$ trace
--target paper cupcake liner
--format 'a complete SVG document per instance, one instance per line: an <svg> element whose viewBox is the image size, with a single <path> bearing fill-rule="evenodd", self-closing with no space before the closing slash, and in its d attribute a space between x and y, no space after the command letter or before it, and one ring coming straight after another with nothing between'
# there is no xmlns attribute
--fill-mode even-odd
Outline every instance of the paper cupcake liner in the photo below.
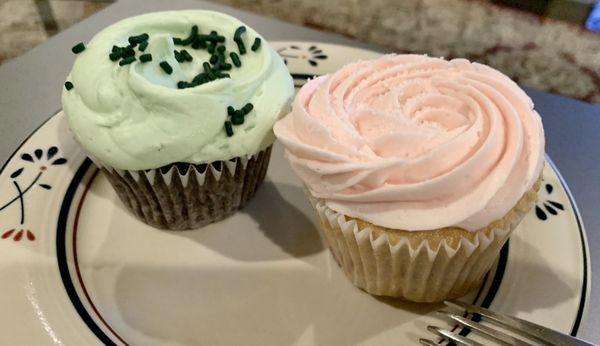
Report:
<svg viewBox="0 0 600 346"><path fill-rule="evenodd" d="M473 232L457 229L444 229L421 232L398 231L384 228L341 214L327 207L324 201L308 195L318 215L321 222L320 232L336 260L350 281L356 286L373 295L390 296L417 302L436 302L460 297L479 286L511 233L535 203L540 182L535 187L526 193L512 210L501 219L480 230ZM453 235L454 239L431 235L430 231ZM457 239L455 234L465 234Z"/></svg>
<svg viewBox="0 0 600 346"><path fill-rule="evenodd" d="M137 171L121 170L109 167L91 158L102 170L127 208L142 221L157 228L172 230L184 230L198 228L225 218L243 207L253 196L265 178L271 153L271 145L267 149L248 157L238 157L230 160L198 165L177 163L157 169Z"/></svg>

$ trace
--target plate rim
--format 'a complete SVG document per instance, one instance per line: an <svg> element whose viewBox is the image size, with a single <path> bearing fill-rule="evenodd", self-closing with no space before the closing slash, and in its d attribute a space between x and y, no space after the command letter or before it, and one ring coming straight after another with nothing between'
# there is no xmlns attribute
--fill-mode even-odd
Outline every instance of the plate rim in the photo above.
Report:
<svg viewBox="0 0 600 346"><path fill-rule="evenodd" d="M576 336L581 330L585 322L589 308L591 289L591 281L592 273L589 252L589 244L587 238L587 232L577 204L566 181L557 166L547 154L545 154L546 160L557 177L566 194L574 215L578 227L580 242L582 250L582 264L583 274L581 288L581 295L577 312L570 334ZM31 139L36 134L50 121L60 114L61 109L47 118L42 122L26 136L4 162L0 168L0 176L9 164L19 152ZM326 42L301 41L271 41L271 43L284 44L296 43L299 44L316 44L324 46L336 46L341 48L380 54L379 52L352 46L328 43ZM305 80L313 77L317 75L290 73L294 79L301 79ZM78 165L76 169L77 173L83 164L89 158L85 158ZM64 195L59 212L62 212L62 204L65 198ZM74 174L72 180L76 179ZM72 181L67 185L70 187Z"/></svg>

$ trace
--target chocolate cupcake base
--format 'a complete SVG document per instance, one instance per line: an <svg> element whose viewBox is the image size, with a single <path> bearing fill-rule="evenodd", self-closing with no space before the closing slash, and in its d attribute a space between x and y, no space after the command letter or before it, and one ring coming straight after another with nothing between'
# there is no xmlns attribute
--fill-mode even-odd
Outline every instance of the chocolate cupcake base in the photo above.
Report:
<svg viewBox="0 0 600 346"><path fill-rule="evenodd" d="M171 230L182 230L195 229L223 219L239 210L252 198L265 178L271 153L271 147L247 158L238 157L227 161L217 161L210 164L199 164L176 163L157 169L141 171L124 171L98 164L127 208L142 221L156 228Z"/></svg>

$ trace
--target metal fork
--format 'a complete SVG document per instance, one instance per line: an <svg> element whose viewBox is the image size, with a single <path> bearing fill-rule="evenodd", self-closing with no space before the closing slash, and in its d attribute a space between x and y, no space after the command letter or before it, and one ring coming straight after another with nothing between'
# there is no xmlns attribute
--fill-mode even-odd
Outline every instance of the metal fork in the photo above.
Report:
<svg viewBox="0 0 600 346"><path fill-rule="evenodd" d="M514 317L494 312L487 309L456 301L445 301L446 306L463 311L464 315L443 310L438 312L462 326L483 336L490 340L502 345L515 345L519 346L540 345L562 345L595 346L593 344L539 325ZM445 330L435 326L428 326L427 329L445 340L459 345L474 346L484 346L481 343L470 339L454 331ZM439 346L439 343L422 337L419 341L422 345L433 346ZM522 339L506 333L507 329L511 331L516 335L524 338ZM491 326L480 324L480 320L489 322ZM468 314L472 315L471 318L464 317Z"/></svg>

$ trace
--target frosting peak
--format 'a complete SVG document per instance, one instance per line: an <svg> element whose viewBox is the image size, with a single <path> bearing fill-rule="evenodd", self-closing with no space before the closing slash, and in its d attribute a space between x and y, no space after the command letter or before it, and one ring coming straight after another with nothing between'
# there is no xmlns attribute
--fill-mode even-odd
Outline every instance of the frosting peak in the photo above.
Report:
<svg viewBox="0 0 600 346"><path fill-rule="evenodd" d="M291 113L275 125L275 134L286 147L286 155L293 169L306 184L311 194L324 200L331 209L388 228L408 230L428 230L453 226L471 230L477 230L504 216L533 185L540 175L543 164L544 140L542 124L530 98L510 79L492 68L462 59L446 60L418 55L388 55L375 60L353 63L332 74L309 81L298 93Z"/></svg>
<svg viewBox="0 0 600 346"><path fill-rule="evenodd" d="M88 153L100 161L115 168L132 170L156 168L175 162L203 163L250 155L264 149L274 141L272 126L282 113L287 111L294 92L293 82L281 58L258 33L250 28L241 36L247 52L242 56L234 39L235 30L244 24L231 16L211 11L190 10L151 13L122 20L102 30L87 44L87 48L78 55L68 79L75 87L62 93L63 107L75 137ZM213 30L225 37L225 42L219 44L226 49L224 55L227 63L231 64L230 51L239 54L242 65L226 71L231 77L217 79L194 87L178 89L178 81L191 82L203 69L203 63L210 61L211 55L206 48L195 49L190 46L174 45L173 37L187 38L193 25L198 25L201 34L208 35ZM148 33L148 44L143 53L135 46L136 59L133 63L122 66L108 58L113 46L124 47L128 45L128 37ZM245 123L233 126L233 137L228 137L223 127L228 116L227 107L241 108L251 102L255 108L243 118ZM184 49L193 57L191 61L177 62L174 51ZM166 73L158 64L165 61L172 67L172 73ZM138 57L142 54L152 54L152 62L142 62ZM260 38L262 43L256 51L249 49L256 38Z"/></svg>

